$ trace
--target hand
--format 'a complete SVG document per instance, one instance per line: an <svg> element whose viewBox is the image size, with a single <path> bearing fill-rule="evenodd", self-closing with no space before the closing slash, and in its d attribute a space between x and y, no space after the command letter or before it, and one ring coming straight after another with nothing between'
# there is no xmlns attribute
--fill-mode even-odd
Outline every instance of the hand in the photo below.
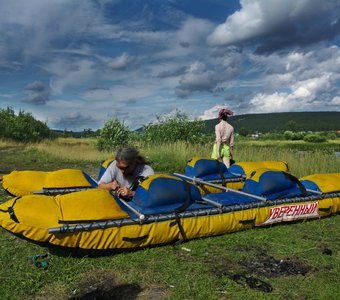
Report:
<svg viewBox="0 0 340 300"><path fill-rule="evenodd" d="M126 187L121 187L123 188L119 188L117 192L119 197L120 196L126 198L132 198L134 196L135 192L130 190L130 189Z"/></svg>
<svg viewBox="0 0 340 300"><path fill-rule="evenodd" d="M115 180L111 182L110 185L111 190L114 190L115 191L119 189L120 187L119 183Z"/></svg>

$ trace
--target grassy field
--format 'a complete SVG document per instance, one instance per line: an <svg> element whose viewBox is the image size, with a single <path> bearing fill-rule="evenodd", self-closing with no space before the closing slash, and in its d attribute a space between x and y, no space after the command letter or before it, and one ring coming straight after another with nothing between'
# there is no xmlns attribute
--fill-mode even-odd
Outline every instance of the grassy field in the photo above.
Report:
<svg viewBox="0 0 340 300"><path fill-rule="evenodd" d="M190 241L185 243L110 255L73 257L68 252L40 246L20 238L0 229L0 299L7 299L337 299L340 292L339 276L340 266L339 262L340 220L338 215L329 218L251 230L215 237ZM93 140L83 139L61 139L51 143L44 143L37 145L24 145L0 142L0 174L6 174L13 170L54 170L62 168L79 168L96 177L98 173L100 162L113 155L109 153L99 153L95 149ZM286 143L274 142L260 142L239 141L237 145L235 156L236 161L283 160L288 162L292 174L298 177L318 172L340 172L340 158L335 157L335 151L340 151L340 144L336 142L317 145L295 142ZM147 156L156 170L164 172L183 172L186 161L194 155L205 156L210 154L210 145L195 146L181 143L168 145L146 146L139 145L141 152ZM31 262L32 255L48 254L50 258L49 267L45 270L38 269ZM0 187L0 203L10 198Z"/></svg>

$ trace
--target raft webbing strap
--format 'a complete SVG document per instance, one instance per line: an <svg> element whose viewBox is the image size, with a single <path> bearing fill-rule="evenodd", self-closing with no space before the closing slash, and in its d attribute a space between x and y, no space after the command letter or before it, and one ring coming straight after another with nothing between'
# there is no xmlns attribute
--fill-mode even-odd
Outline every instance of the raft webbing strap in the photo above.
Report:
<svg viewBox="0 0 340 300"><path fill-rule="evenodd" d="M15 195L8 190L9 189L4 189L6 193L13 197L16 197L18 195Z"/></svg>
<svg viewBox="0 0 340 300"><path fill-rule="evenodd" d="M133 181L130 186L129 189L133 191L137 191L136 190L140 183L144 181L146 178L143 176L137 176Z"/></svg>
<svg viewBox="0 0 340 300"><path fill-rule="evenodd" d="M150 235L145 235L143 236L131 238L129 237L123 237L122 240L125 241L133 243L140 243L145 241L149 236Z"/></svg>
<svg viewBox="0 0 340 300"><path fill-rule="evenodd" d="M184 186L187 196L186 201L180 206L174 210L174 213L180 213L184 211L185 209L189 207L190 203L191 196L190 185L188 182L182 179L180 180L183 182Z"/></svg>
<svg viewBox="0 0 340 300"><path fill-rule="evenodd" d="M223 174L221 166L219 161L217 159L216 161L217 165L220 177L221 177L222 185L223 186L225 187L226 186L226 182L224 177Z"/></svg>
<svg viewBox="0 0 340 300"><path fill-rule="evenodd" d="M176 222L178 226L180 232L182 236L182 239L178 241L180 242L180 243L186 240L187 240L187 238L183 227L181 223L181 220L178 214L176 212Z"/></svg>
<svg viewBox="0 0 340 300"><path fill-rule="evenodd" d="M305 187L300 181L300 180L291 174L286 172L282 171L285 176L295 183L296 183L300 190L302 194L302 196L306 196L307 195L307 191Z"/></svg>
<svg viewBox="0 0 340 300"><path fill-rule="evenodd" d="M332 206L328 206L330 207L323 208L319 208L317 209L321 212L330 213L331 211Z"/></svg>
<svg viewBox="0 0 340 300"><path fill-rule="evenodd" d="M171 227L177 224L178 227L181 235L182 237L183 238L178 241L180 243L186 240L187 240L187 238L179 216L179 212L180 213L186 210L186 209L190 204L191 197L190 184L186 181L182 179L180 180L183 182L185 190L187 193L187 197L185 202L179 207L174 210L175 216L175 221L171 223L170 224Z"/></svg>
<svg viewBox="0 0 340 300"><path fill-rule="evenodd" d="M14 222L19 223L19 221L14 212L13 207L8 207L8 212L10 215L10 217Z"/></svg>
<svg viewBox="0 0 340 300"><path fill-rule="evenodd" d="M10 217L14 222L19 223L20 223L17 217L16 216L13 208L16 203L16 201L20 198L22 197L18 197L16 198L15 199L12 205L13 206L8 207L8 209L6 210L0 209L0 211L5 213L8 212L10 216Z"/></svg>

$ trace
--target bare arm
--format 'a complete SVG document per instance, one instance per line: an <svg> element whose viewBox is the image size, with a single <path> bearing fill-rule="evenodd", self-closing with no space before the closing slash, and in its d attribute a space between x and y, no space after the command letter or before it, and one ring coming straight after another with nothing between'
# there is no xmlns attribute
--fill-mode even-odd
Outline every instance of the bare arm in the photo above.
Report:
<svg viewBox="0 0 340 300"><path fill-rule="evenodd" d="M216 159L219 160L221 159L220 154L221 138L221 134L218 128L218 126L215 126L215 130L216 142Z"/></svg>
<svg viewBox="0 0 340 300"><path fill-rule="evenodd" d="M100 183L98 186L99 189L110 190L114 190L114 191L120 188L120 186L116 180L113 181L109 183Z"/></svg>
<svg viewBox="0 0 340 300"><path fill-rule="evenodd" d="M230 138L230 152L231 158L233 157L234 149L234 143L235 145L234 136L234 130L232 130Z"/></svg>

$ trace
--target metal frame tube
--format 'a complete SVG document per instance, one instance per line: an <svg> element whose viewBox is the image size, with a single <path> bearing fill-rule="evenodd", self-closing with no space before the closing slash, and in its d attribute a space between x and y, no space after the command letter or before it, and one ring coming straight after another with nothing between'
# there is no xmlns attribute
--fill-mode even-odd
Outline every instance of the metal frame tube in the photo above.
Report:
<svg viewBox="0 0 340 300"><path fill-rule="evenodd" d="M177 173L174 173L174 175L180 176L187 179L192 181L194 184L196 183L205 185L217 188L223 190L227 192L229 191L235 193L253 198L254 198L261 201L267 201L267 198L250 194L248 193L237 190L222 186L211 183L195 177L192 178L188 176Z"/></svg>

